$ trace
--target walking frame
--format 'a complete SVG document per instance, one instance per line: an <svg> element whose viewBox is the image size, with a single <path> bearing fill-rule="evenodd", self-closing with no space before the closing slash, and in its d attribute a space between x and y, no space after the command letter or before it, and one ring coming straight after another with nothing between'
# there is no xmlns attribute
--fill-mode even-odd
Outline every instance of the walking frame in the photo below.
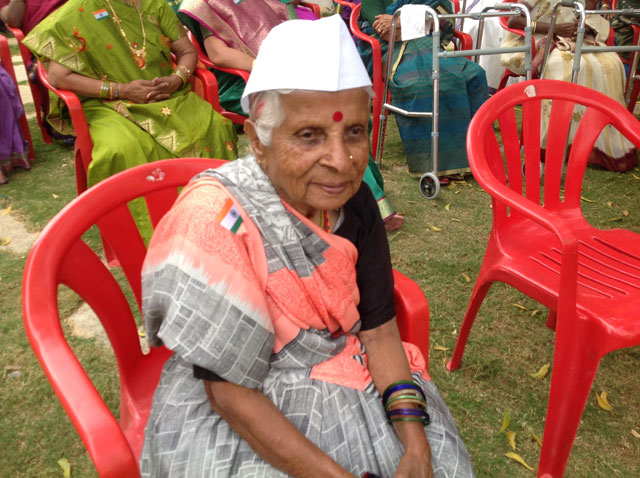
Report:
<svg viewBox="0 0 640 478"><path fill-rule="evenodd" d="M549 27L548 36L552 37L554 27L556 22L559 7L566 7L573 8L575 13L579 20L574 58L572 69L572 83L577 83L578 75L580 68L580 61L582 53L617 52L635 52L640 51L640 45L612 46L584 46L583 42L585 31L586 15L604 15L611 14L640 15L640 9L602 10L586 10L584 5L581 2L572 0L561 0L554 8ZM631 66L629 76L629 84L627 88L627 102L629 99L629 95L635 82L639 55L634 55L634 60ZM540 78L544 75L550 50L551 42L547 42L542 64Z"/></svg>
<svg viewBox="0 0 640 478"><path fill-rule="evenodd" d="M500 3L491 7L487 7L480 12L451 14L439 14L431 7L425 6L426 35L431 31L433 39L432 48L433 111L429 112L408 111L393 105L389 100L389 80L392 75L393 61L393 54L396 31L396 25L402 9L396 11L393 17L388 48L383 98L385 99L381 109L375 162L380 165L382 160L381 155L386 127L387 110L404 116L413 117L432 118L431 148L432 156L432 170L423 174L420 179L420 190L425 199L434 199L439 195L440 183L438 176L438 148L439 132L438 128L439 114L439 99L440 59L445 58L465 56L475 56L475 61L481 55L524 52L525 56L525 68L527 79L531 79L532 43L532 34L530 13L526 6L516 3ZM478 39L477 46L480 46L484 27L484 19L488 17L515 16L523 15L526 20L524 46L450 51L440 51L440 36L439 19L466 19L479 20Z"/></svg>

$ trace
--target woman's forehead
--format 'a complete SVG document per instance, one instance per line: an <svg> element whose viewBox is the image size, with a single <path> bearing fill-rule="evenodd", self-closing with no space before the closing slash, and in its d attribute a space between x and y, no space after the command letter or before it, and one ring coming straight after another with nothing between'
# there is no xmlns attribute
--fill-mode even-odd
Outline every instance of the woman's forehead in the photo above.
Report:
<svg viewBox="0 0 640 478"><path fill-rule="evenodd" d="M287 120L291 120L302 119L308 116L335 122L339 122L348 116L368 116L368 93L362 89L353 89L336 92L308 91L304 90L300 91L294 91L288 94L280 96Z"/></svg>

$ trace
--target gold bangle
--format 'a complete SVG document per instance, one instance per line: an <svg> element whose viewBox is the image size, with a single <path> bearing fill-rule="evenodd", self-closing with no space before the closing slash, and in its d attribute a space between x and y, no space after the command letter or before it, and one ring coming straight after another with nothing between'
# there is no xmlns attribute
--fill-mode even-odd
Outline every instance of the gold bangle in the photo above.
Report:
<svg viewBox="0 0 640 478"><path fill-rule="evenodd" d="M182 87L184 87L186 84L188 80L188 78L183 71L179 70L175 70L174 73L177 76L181 79L182 83Z"/></svg>
<svg viewBox="0 0 640 478"><path fill-rule="evenodd" d="M109 92L109 85L107 81L106 80L102 80L100 93L99 96L101 98L106 98Z"/></svg>
<svg viewBox="0 0 640 478"><path fill-rule="evenodd" d="M536 20L533 20L531 23L532 33L535 33L536 27Z"/></svg>

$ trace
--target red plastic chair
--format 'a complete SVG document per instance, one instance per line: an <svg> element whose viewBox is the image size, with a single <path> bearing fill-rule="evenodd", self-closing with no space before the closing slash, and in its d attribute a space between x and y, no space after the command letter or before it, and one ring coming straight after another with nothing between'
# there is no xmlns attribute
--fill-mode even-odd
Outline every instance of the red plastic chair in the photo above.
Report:
<svg viewBox="0 0 640 478"><path fill-rule="evenodd" d="M243 79L246 84L250 75L249 71L237 69L218 66L213 63L202 49L198 41L193 34L189 30L188 34L189 38L196 49L198 54L198 60L204 67L236 75ZM236 112L224 110L220 104L219 99L219 93L217 80L215 80L215 94L211 95L208 101L212 104L213 108L225 117L232 121L233 123L243 125L248 117L237 113Z"/></svg>
<svg viewBox="0 0 640 478"><path fill-rule="evenodd" d="M599 134L606 125L611 124L637 146L640 146L640 123L624 107L605 95L582 86L553 80L534 80L509 86L489 99L472 119L467 136L467 150L473 175L493 199L493 226L484 258L448 369L453 371L459 367L469 334L479 308L493 281L505 282L538 301L550 310L548 325L556 330L553 370L538 477L562 477L600 359L611 351L640 344L640 235L624 229L600 230L590 225L583 216L581 209L581 187L588 157ZM540 170L541 105L543 99L552 99L544 168L544 192L541 197ZM563 161L567 135L576 103L585 106L586 111L575 134L567 163ZM525 177L523 182L519 134L514 108L521 105L525 161ZM493 126L496 118L499 122L503 148L499 144Z"/></svg>
<svg viewBox="0 0 640 478"><path fill-rule="evenodd" d="M54 390L81 437L101 478L139 478L138 461L143 442L144 428L149 415L152 398L164 364L172 353L166 348L154 348L145 356L141 351L135 318L141 303L141 269L146 249L127 207L127 202L139 197L145 197L154 227L176 199L178 189L200 171L223 164L221 160L186 158L166 160L129 169L106 179L77 197L52 219L39 236L27 259L23 281L23 316L28 338ZM59 284L64 284L81 296L95 311L106 331L115 355L120 379L120 421L108 408L69 346L61 328L57 297ZM429 328L429 310L426 298L417 284L394 270L397 318L402 338L419 346L428 362ZM117 281L95 252L81 238L94 223L99 226L102 234L108 239L121 265L138 304L132 310Z"/></svg>
<svg viewBox="0 0 640 478"><path fill-rule="evenodd" d="M374 94L372 113L372 122L371 153L374 158L376 158L380 117L382 111L384 88L382 57L380 42L375 38L368 35L362 32L358 24L361 8L361 4L345 5L350 2L341 1L340 3L345 6L351 6L352 10L350 18L350 27L351 33L359 39L366 42L371 46L372 52L372 63L373 77L372 82ZM467 34L456 30L453 37L460 41L460 50L466 50L472 49L472 38Z"/></svg>
<svg viewBox="0 0 640 478"><path fill-rule="evenodd" d="M0 36L0 63L8 73L14 82L18 96L22 103L19 87L12 62L10 49L7 38L1 35ZM30 133L26 113L24 113L20 118L20 126L24 139L30 144L28 145L29 151L29 161L35 161L35 154L33 146L33 142Z"/></svg>
<svg viewBox="0 0 640 478"><path fill-rule="evenodd" d="M53 143L53 140L47 132L43 122L45 119L41 110L41 92L38 86L29 80L28 83L31 91L37 118L38 124L40 128L43 140L47 144ZM31 52L22 42L24 38L24 34L21 29L7 26L9 30L15 37L18 43L20 53L22 58L25 71L28 77L28 68L32 61Z"/></svg>

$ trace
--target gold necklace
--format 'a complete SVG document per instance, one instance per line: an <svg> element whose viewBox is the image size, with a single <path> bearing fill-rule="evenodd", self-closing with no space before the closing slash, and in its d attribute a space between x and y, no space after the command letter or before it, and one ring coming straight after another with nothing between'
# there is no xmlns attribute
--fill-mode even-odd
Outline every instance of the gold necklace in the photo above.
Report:
<svg viewBox="0 0 640 478"><path fill-rule="evenodd" d="M142 32L143 42L142 48L139 48L138 42L129 43L130 42L121 24L122 22L116 13L110 1L111 0L106 0L107 3L111 11L113 17L113 21L119 29L121 34L128 46L132 58L136 64L140 69L144 69L146 66L146 54L147 56L146 47L146 33L142 16L142 14L135 1L132 2L134 7L135 8L139 18Z"/></svg>

